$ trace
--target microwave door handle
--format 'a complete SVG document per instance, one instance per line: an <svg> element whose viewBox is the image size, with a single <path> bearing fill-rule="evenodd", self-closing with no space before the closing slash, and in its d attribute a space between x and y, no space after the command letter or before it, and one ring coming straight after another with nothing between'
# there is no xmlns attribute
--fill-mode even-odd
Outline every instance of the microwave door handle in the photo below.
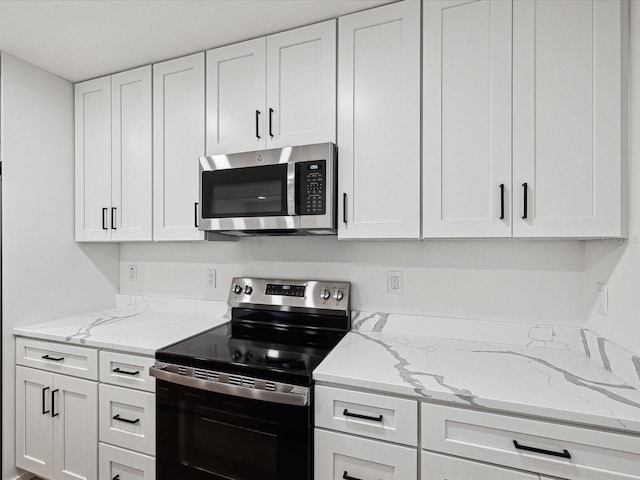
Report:
<svg viewBox="0 0 640 480"><path fill-rule="evenodd" d="M292 162L287 164L287 213L290 217L296 215L296 171L295 166L296 164Z"/></svg>

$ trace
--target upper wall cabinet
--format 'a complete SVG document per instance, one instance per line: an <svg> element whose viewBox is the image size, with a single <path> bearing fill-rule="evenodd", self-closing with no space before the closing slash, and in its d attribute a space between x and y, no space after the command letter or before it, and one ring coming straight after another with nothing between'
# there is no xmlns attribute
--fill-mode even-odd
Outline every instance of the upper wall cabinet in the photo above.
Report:
<svg viewBox="0 0 640 480"><path fill-rule="evenodd" d="M153 91L153 118L154 146L153 159L154 211L154 240L204 240L204 233L197 229L198 197L198 158L204 155L205 133L205 85L204 52L153 65L154 84Z"/></svg>
<svg viewBox="0 0 640 480"><path fill-rule="evenodd" d="M76 186L76 241L143 241L152 239L152 217L151 170L152 166L151 85L151 66L146 66L133 70L77 84L75 88L75 132L76 154L75 162Z"/></svg>
<svg viewBox="0 0 640 480"><path fill-rule="evenodd" d="M519 0L513 2L513 160L514 214L513 235L520 237L618 237L627 235L627 120L628 2L607 0L563 1Z"/></svg>
<svg viewBox="0 0 640 480"><path fill-rule="evenodd" d="M375 239L420 238L420 75L420 2L405 1L345 16L339 19L338 108L339 170L339 238L346 239L368 238Z"/></svg>
<svg viewBox="0 0 640 480"><path fill-rule="evenodd" d="M511 44L512 6L510 1L436 0L424 2L423 73L424 88L423 133L423 237L511 237Z"/></svg>
<svg viewBox="0 0 640 480"><path fill-rule="evenodd" d="M578 1L519 0L512 2L449 0L424 2L423 219L424 237L557 237L578 238L626 236L627 213L626 136L628 13L627 1L590 0Z"/></svg>
<svg viewBox="0 0 640 480"><path fill-rule="evenodd" d="M208 51L207 58L207 154L225 154L296 145L336 141L336 30L335 19L326 22Z"/></svg>

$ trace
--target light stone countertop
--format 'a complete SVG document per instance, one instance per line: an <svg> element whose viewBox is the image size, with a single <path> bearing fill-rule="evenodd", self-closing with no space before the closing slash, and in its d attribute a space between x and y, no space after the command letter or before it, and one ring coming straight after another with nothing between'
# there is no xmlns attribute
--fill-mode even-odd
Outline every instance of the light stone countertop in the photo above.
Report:
<svg viewBox="0 0 640 480"><path fill-rule="evenodd" d="M153 356L156 350L229 321L228 308L225 302L117 295L116 300L116 308L15 328L14 335L120 351L129 353Z"/></svg>
<svg viewBox="0 0 640 480"><path fill-rule="evenodd" d="M481 409L487 409L640 433L640 390L636 382L623 380L597 360L588 356L589 333L577 328L516 325L421 317L406 318L385 314L356 314L353 319L353 328L314 371L314 380L319 383L367 389L416 398L420 400L444 402ZM491 341L497 329L501 331L499 341Z"/></svg>

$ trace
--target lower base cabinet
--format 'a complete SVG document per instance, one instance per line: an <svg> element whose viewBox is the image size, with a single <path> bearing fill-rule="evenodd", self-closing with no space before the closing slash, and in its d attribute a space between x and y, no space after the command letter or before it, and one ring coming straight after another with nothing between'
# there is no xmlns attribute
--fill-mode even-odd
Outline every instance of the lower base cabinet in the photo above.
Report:
<svg viewBox="0 0 640 480"><path fill-rule="evenodd" d="M314 478L318 480L368 479L385 480L417 480L417 453L416 449L348 435L315 429Z"/></svg>
<svg viewBox="0 0 640 480"><path fill-rule="evenodd" d="M540 477L535 473L522 472L505 468L448 456L430 452L423 451L421 465L421 480L478 480L482 479L493 480L539 480Z"/></svg>
<svg viewBox="0 0 640 480"><path fill-rule="evenodd" d="M97 409L98 405L98 386L97 382L77 378L22 366L16 366L16 466L49 480L92 480L96 478L98 455L97 447L98 435Z"/></svg>
<svg viewBox="0 0 640 480"><path fill-rule="evenodd" d="M99 480L155 480L156 476L155 467L155 458L150 456L100 443L99 448Z"/></svg>

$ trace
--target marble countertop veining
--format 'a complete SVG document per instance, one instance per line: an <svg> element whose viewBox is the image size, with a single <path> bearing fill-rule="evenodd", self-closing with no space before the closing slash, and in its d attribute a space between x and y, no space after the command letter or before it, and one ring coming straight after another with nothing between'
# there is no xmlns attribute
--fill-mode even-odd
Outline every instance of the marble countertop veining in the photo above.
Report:
<svg viewBox="0 0 640 480"><path fill-rule="evenodd" d="M537 346L515 342L511 344L488 341L485 337L478 340L435 337L417 333L415 329L409 333L392 333L381 327L369 331L356 328L346 335L314 372L314 379L318 382L367 389L413 397L422 400L442 401L477 408L495 410L640 433L640 391L577 349Z"/></svg>
<svg viewBox="0 0 640 480"><path fill-rule="evenodd" d="M16 328L13 331L15 335L45 340L62 342L152 356L158 349L228 321L227 303L221 302L118 295L116 301L116 308L104 310Z"/></svg>

